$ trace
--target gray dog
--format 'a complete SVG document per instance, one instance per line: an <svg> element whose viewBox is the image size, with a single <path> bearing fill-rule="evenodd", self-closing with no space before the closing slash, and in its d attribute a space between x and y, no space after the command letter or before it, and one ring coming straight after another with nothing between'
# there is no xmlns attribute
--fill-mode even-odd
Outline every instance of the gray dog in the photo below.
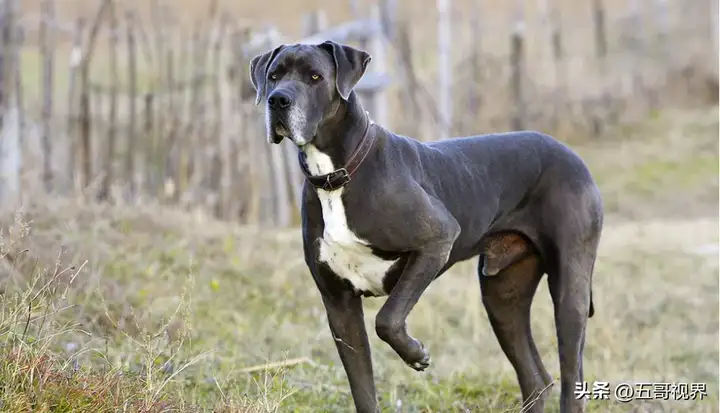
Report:
<svg viewBox="0 0 720 413"><path fill-rule="evenodd" d="M561 413L584 412L585 402L574 397L575 383L583 381L582 364L586 322L593 314L591 279L604 218L600 192L586 166L576 153L548 135L527 131L457 138L427 144L395 134L372 122L353 89L365 72L372 56L361 50L329 41L315 45L283 45L253 58L250 64L251 81L257 93L256 105L266 99L267 141L277 144L287 137L299 148L299 162L306 176L302 199L302 232L305 261L321 294L334 340L347 375L357 412L379 412L368 340L363 318L362 296L388 297L376 317L375 331L409 366L420 371L430 366L430 355L421 342L408 334L405 320L429 284L456 263L479 255L479 277L483 302L498 341L517 374L526 412L542 412L551 378L542 363L531 334L530 313L532 299L543 274L547 274L555 315L560 361Z"/></svg>

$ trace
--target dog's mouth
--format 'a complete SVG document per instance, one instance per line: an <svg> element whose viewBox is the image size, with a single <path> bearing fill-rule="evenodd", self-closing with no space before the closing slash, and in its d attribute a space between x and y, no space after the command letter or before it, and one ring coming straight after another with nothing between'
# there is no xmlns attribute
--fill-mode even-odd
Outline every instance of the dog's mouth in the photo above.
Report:
<svg viewBox="0 0 720 413"><path fill-rule="evenodd" d="M283 124L280 122L276 122L274 129L274 134L277 136L276 141L278 142L282 140L284 138L291 138L289 129Z"/></svg>
<svg viewBox="0 0 720 413"><path fill-rule="evenodd" d="M279 120L275 120L272 124L269 134L268 139L269 143L278 144L285 138L290 138L290 133L289 129L283 122Z"/></svg>
<svg viewBox="0 0 720 413"><path fill-rule="evenodd" d="M286 138L290 138L290 133L289 129L282 121L278 120L275 123L274 128L274 132L281 137Z"/></svg>
<svg viewBox="0 0 720 413"><path fill-rule="evenodd" d="M294 144L300 148L309 143L306 140L293 136L290 130L282 120L278 119L272 123L271 137L270 137L271 143L278 144L285 138L290 139Z"/></svg>

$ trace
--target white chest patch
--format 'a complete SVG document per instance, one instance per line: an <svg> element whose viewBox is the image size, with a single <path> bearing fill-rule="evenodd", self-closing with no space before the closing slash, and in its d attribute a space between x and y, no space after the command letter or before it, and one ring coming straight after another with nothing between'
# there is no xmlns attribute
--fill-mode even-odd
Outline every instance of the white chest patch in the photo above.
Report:
<svg viewBox="0 0 720 413"><path fill-rule="evenodd" d="M325 263L340 277L347 280L360 292L369 292L376 296L382 296L387 295L383 288L383 280L388 270L395 261L381 259L373 254L368 243L354 234L348 226L345 208L341 198L345 187L333 191L317 190L318 195L321 205L324 223L324 231L319 248L319 260ZM330 157L308 144L304 147L309 171L314 175L320 175L330 173L336 169Z"/></svg>

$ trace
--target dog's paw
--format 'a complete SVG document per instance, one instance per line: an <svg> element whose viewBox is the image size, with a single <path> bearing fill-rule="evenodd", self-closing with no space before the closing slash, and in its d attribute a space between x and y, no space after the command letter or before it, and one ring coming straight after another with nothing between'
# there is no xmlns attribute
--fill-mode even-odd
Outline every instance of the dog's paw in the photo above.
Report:
<svg viewBox="0 0 720 413"><path fill-rule="evenodd" d="M431 358L429 352L421 342L421 347L423 354L423 356L421 360L408 363L410 367L417 371L423 371L430 366L431 362Z"/></svg>
<svg viewBox="0 0 720 413"><path fill-rule="evenodd" d="M408 365L411 367L415 370L418 371L423 371L428 367L429 367L431 361L429 357L425 360L424 360L410 364Z"/></svg>

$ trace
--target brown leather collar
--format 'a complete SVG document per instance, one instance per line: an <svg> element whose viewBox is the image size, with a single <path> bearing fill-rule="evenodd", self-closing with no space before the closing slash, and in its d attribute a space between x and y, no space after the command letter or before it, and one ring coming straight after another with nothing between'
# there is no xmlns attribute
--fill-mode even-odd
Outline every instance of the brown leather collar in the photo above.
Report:
<svg viewBox="0 0 720 413"><path fill-rule="evenodd" d="M368 116L367 125L360 143L350 157L345 166L327 174L321 175L312 175L308 168L306 161L306 156L302 150L298 151L299 161L301 169L309 183L317 188L327 191L331 191L342 188L350 182L352 176L367 156L375 140L375 134L368 134L372 122Z"/></svg>

